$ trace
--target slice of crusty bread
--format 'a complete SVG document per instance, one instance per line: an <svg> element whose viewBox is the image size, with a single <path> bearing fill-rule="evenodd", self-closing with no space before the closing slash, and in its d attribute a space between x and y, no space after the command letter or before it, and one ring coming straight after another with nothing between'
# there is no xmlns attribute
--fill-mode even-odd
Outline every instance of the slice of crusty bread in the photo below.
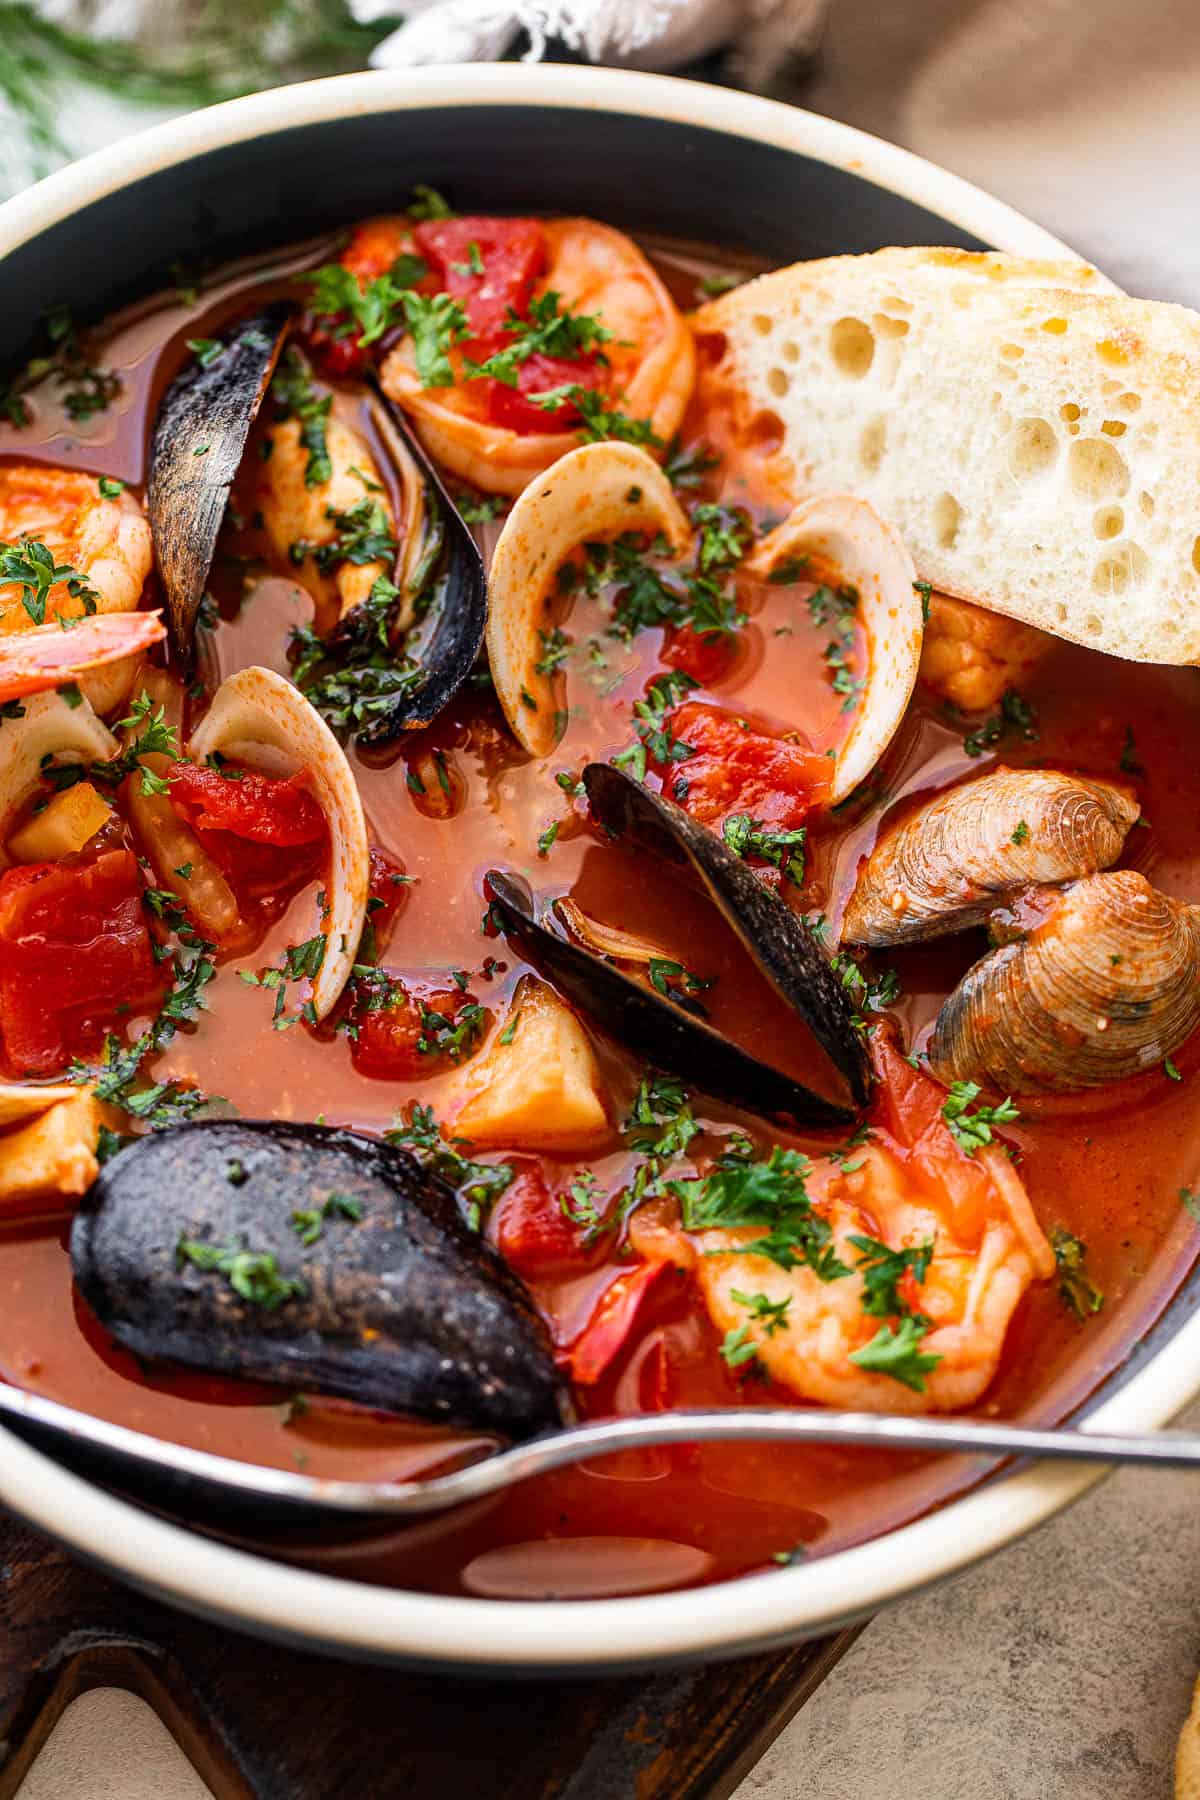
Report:
<svg viewBox="0 0 1200 1800"><path fill-rule="evenodd" d="M771 472L796 500L820 490L849 490L867 499L904 534L920 576L941 590L1093 647L1129 658L1178 663L1200 662L1200 316L1181 306L1132 300L1115 292L1086 264L1044 262L950 250L892 249L801 264L762 276L699 310L692 322L711 352L705 380L731 392L737 415L770 459Z"/></svg>

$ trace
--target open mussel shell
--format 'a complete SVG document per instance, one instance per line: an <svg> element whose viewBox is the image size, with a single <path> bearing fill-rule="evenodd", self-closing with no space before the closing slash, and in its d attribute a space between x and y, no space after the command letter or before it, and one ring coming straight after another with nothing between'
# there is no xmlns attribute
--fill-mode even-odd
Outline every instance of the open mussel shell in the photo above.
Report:
<svg viewBox="0 0 1200 1800"><path fill-rule="evenodd" d="M108 1163L86 1197L70 1233L73 1272L82 1295L117 1342L138 1356L350 1399L366 1405L522 1439L567 1422L571 1409L546 1333L520 1281L463 1221L452 1191L401 1150L341 1129L276 1121L206 1121L143 1137Z"/></svg>
<svg viewBox="0 0 1200 1800"><path fill-rule="evenodd" d="M1161 1065L1200 1025L1200 908L1159 893L1138 871L1118 870L1094 875L1063 888L1048 916L1028 936L990 952L969 970L941 1008L928 1049L930 1071L942 1081L985 1080L1008 1093L1063 1092L1102 1085Z"/></svg>
<svg viewBox="0 0 1200 1800"><path fill-rule="evenodd" d="M158 412L150 449L146 505L163 586L172 651L186 669L192 663L196 615L207 583L231 488L240 466L249 432L269 385L293 309L283 301L237 321L224 332L221 351L210 359L189 361L167 390Z"/></svg>
<svg viewBox="0 0 1200 1800"><path fill-rule="evenodd" d="M531 895L522 882L500 871L490 871L484 883L497 924L573 1003L623 1044L707 1092L770 1116L783 1116L802 1127L837 1128L853 1122L852 1110L817 1094L733 1044L705 1022L648 989L609 962L568 941L537 921Z"/></svg>
<svg viewBox="0 0 1200 1800"><path fill-rule="evenodd" d="M856 1101L866 1103L869 1086L869 1063L862 1037L855 1027L847 994L813 930L748 868L717 835L664 796L657 794L610 764L592 763L582 771L593 818L614 837L623 837L670 863L691 868L758 968L787 1005L802 1018L848 1084Z"/></svg>
<svg viewBox="0 0 1200 1800"><path fill-rule="evenodd" d="M406 489L412 488L414 470L424 489L424 512L435 532L436 566L425 576L414 570L402 544L395 581L402 588L401 617L427 579L431 598L426 610L409 628L404 648L423 671L421 685L357 733L360 744L386 744L404 731L427 726L443 711L469 678L482 649L487 615L487 584L482 556L472 532L454 504L437 471L399 409L376 387L372 396L371 416ZM353 613L344 621L345 630L353 630Z"/></svg>

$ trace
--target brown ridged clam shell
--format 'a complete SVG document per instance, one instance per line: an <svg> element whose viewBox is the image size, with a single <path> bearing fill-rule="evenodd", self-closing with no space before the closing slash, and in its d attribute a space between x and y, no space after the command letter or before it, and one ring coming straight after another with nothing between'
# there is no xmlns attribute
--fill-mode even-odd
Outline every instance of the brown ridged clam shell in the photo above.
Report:
<svg viewBox="0 0 1200 1800"><path fill-rule="evenodd" d="M980 924L1000 899L1024 887L1084 877L1115 862L1140 808L1125 787L1050 770L1003 768L939 795L883 835L861 869L843 921L842 941L882 947L924 940Z"/></svg>
<svg viewBox="0 0 1200 1800"><path fill-rule="evenodd" d="M1159 893L1140 873L1123 869L1094 875L1066 887L1051 915L1026 938L993 951L973 966L942 1006L929 1048L929 1067L941 1081L986 1080L1005 1092L1065 1091L1101 1085L1161 1064L1190 1036L1200 1019L1200 909Z"/></svg>

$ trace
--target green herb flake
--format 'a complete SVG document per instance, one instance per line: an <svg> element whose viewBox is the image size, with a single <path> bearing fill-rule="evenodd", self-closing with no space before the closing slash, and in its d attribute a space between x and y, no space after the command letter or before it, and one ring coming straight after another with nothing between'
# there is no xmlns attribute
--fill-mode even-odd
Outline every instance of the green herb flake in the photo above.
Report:
<svg viewBox="0 0 1200 1800"><path fill-rule="evenodd" d="M1100 1311L1104 1303L1104 1295L1092 1282L1086 1268L1086 1244L1063 1227L1055 1227L1050 1234L1050 1242L1054 1252L1058 1275L1058 1292L1063 1301L1080 1322Z"/></svg>

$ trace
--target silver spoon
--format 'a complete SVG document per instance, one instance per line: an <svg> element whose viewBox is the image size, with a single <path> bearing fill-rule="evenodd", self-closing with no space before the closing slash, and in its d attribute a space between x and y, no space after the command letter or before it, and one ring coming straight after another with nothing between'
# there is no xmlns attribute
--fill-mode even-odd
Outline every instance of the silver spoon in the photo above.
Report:
<svg viewBox="0 0 1200 1800"><path fill-rule="evenodd" d="M15 1431L83 1472L176 1510L255 1514L272 1523L384 1522L435 1514L493 1495L532 1476L623 1450L696 1442L838 1443L892 1450L958 1451L993 1459L1016 1457L1189 1468L1200 1467L1200 1434L1165 1431L1145 1434L1038 1428L969 1419L944 1419L801 1409L685 1410L582 1424L496 1452L448 1473L397 1483L332 1480L247 1463L162 1441L0 1382L0 1412Z"/></svg>

